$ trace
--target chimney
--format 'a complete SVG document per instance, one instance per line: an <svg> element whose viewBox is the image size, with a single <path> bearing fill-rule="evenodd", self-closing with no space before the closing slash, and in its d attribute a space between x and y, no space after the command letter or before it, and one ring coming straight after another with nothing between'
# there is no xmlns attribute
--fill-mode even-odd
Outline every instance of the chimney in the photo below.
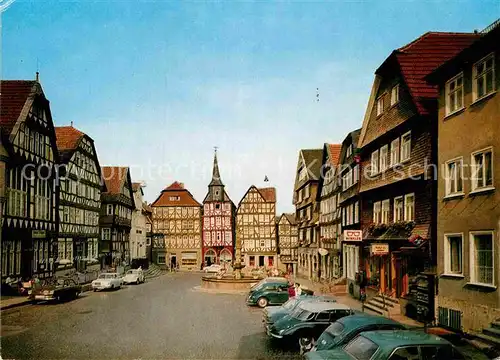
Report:
<svg viewBox="0 0 500 360"><path fill-rule="evenodd" d="M182 189L184 189L184 183L180 182L179 184Z"/></svg>
<svg viewBox="0 0 500 360"><path fill-rule="evenodd" d="M73 121L71 121L70 126L73 127Z"/></svg>
<svg viewBox="0 0 500 360"><path fill-rule="evenodd" d="M37 70L36 75L36 79L35 77L36 82L39 82L39 73Z"/></svg>

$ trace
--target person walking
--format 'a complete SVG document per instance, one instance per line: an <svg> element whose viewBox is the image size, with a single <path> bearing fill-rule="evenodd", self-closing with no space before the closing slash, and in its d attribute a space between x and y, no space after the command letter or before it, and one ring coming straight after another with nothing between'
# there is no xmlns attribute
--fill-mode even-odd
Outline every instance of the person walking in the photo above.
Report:
<svg viewBox="0 0 500 360"><path fill-rule="evenodd" d="M296 296L300 296L302 294L302 290L300 284L301 283L295 283L295 294Z"/></svg>
<svg viewBox="0 0 500 360"><path fill-rule="evenodd" d="M293 283L289 283L288 290L288 292L289 298L294 297L296 296L294 284Z"/></svg>

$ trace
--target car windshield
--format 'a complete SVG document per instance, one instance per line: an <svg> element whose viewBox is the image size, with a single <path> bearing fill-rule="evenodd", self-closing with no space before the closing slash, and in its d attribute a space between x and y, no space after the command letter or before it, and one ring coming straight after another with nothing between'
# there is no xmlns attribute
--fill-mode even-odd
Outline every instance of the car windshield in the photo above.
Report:
<svg viewBox="0 0 500 360"><path fill-rule="evenodd" d="M293 298L290 298L283 306L283 308L287 310L291 310L294 309L298 302L298 300Z"/></svg>
<svg viewBox="0 0 500 360"><path fill-rule="evenodd" d="M326 332L331 336L334 338L339 335L341 334L344 329L345 328L343 324L337 321L328 327L325 331Z"/></svg>
<svg viewBox="0 0 500 360"><path fill-rule="evenodd" d="M131 270L127 271L127 274L137 274L138 272L138 270Z"/></svg>
<svg viewBox="0 0 500 360"><path fill-rule="evenodd" d="M302 321L310 320L314 317L314 313L301 309L297 309L300 311L296 311L294 314L294 317Z"/></svg>
<svg viewBox="0 0 500 360"><path fill-rule="evenodd" d="M358 336L350 342L344 347L344 351L345 351L354 358L358 360L369 360L377 350L379 346L370 340L362 336Z"/></svg>
<svg viewBox="0 0 500 360"><path fill-rule="evenodd" d="M97 278L102 279L111 279L115 277L115 274L102 274Z"/></svg>

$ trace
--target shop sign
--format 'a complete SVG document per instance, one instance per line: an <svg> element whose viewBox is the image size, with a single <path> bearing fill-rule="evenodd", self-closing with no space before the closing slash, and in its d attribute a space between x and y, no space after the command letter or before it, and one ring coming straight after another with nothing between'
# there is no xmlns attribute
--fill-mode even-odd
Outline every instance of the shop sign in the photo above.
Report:
<svg viewBox="0 0 500 360"><path fill-rule="evenodd" d="M363 236L362 231L363 230L344 230L343 235L343 241L362 241Z"/></svg>
<svg viewBox="0 0 500 360"><path fill-rule="evenodd" d="M389 244L372 244L371 247L371 254L374 255L385 255L389 253Z"/></svg>
<svg viewBox="0 0 500 360"><path fill-rule="evenodd" d="M46 238L46 231L44 230L32 230L32 238Z"/></svg>

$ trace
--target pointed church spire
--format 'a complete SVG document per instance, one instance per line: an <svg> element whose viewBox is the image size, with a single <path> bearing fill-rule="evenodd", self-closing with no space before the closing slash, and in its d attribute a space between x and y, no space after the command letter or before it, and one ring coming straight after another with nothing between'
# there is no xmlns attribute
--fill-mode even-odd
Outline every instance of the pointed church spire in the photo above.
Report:
<svg viewBox="0 0 500 360"><path fill-rule="evenodd" d="M209 185L210 186L224 186L220 178L220 174L218 165L217 156L217 147L214 147L214 157L213 170L212 179Z"/></svg>

